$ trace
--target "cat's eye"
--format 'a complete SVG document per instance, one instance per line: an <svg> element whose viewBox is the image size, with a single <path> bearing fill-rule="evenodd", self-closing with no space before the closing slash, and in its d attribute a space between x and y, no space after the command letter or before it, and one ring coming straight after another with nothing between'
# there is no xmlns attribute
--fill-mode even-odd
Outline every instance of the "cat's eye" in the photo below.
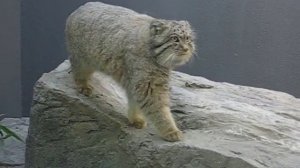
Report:
<svg viewBox="0 0 300 168"><path fill-rule="evenodd" d="M186 36L186 41L191 41L191 38L188 36Z"/></svg>
<svg viewBox="0 0 300 168"><path fill-rule="evenodd" d="M179 42L179 38L175 36L173 36L172 39L174 42Z"/></svg>

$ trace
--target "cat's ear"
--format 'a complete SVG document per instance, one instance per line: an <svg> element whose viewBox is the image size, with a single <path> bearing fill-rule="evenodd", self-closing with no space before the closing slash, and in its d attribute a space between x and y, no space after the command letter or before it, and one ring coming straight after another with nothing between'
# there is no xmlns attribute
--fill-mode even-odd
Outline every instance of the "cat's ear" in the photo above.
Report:
<svg viewBox="0 0 300 168"><path fill-rule="evenodd" d="M150 25L150 29L151 35L159 35L163 33L163 32L166 28L166 27L165 23L159 20L156 20L152 21Z"/></svg>
<svg viewBox="0 0 300 168"><path fill-rule="evenodd" d="M191 27L188 21L184 20L180 21L179 20L179 24L180 24L186 27L190 28Z"/></svg>

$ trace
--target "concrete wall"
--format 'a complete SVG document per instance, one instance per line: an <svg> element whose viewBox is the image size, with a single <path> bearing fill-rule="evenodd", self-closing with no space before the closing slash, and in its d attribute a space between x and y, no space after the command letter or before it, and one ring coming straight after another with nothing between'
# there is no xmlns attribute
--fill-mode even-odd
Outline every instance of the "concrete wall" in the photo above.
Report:
<svg viewBox="0 0 300 168"><path fill-rule="evenodd" d="M6 114L6 116L16 117L21 115L22 108L21 103L21 72L20 41L20 0L1 0L0 3L0 114Z"/></svg>
<svg viewBox="0 0 300 168"><path fill-rule="evenodd" d="M300 24L299 20L300 16L300 1L294 0L193 0L186 1L178 0L166 0L162 1L158 0L145 1L137 0L106 0L106 2L130 8L142 13L146 13L155 17L170 19L185 19L191 22L197 34L198 56L188 65L179 70L195 75L200 75L216 81L224 81L238 84L254 86L283 91L294 95L300 98ZM63 30L66 17L75 9L80 5L88 1L86 0L74 0L70 1L56 0L23 0L22 15L22 72L23 104L24 109L23 114L28 115L31 100L33 84L40 76L43 72L47 72L54 68L63 60L68 57L65 51Z"/></svg>

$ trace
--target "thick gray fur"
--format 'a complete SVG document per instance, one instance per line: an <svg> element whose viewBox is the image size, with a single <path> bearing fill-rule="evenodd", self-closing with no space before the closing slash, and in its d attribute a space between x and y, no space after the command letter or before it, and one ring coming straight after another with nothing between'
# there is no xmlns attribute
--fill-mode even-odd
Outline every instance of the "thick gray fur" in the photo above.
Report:
<svg viewBox="0 0 300 168"><path fill-rule="evenodd" d="M170 141L179 141L182 137L182 132L178 129L170 112L169 101L169 77L171 69L187 62L191 57L195 49L193 41L194 36L190 26L187 21L180 21L156 19L147 15L139 14L126 8L104 4L99 2L89 2L75 10L67 19L66 28L66 42L74 78L80 92L86 95L90 95L93 87L89 84L89 80L94 71L100 71L109 75L121 85L126 91L129 102L128 118L130 123L137 128L142 128L146 126L146 122L144 116L150 120L156 127L163 139Z"/></svg>

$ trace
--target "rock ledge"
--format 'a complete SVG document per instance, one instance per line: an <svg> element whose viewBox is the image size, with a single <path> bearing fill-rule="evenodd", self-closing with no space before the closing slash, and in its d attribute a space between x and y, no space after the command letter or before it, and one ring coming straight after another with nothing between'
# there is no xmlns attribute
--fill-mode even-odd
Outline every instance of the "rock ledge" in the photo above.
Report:
<svg viewBox="0 0 300 168"><path fill-rule="evenodd" d="M201 77L197 77L173 71L171 85L172 111L178 125L184 132L184 141L174 143L166 142L160 139L150 123L148 128L139 131L129 126L126 115L127 101L124 96L124 92L108 77L102 74L94 74L93 85L96 89L94 94L90 97L86 97L76 92L74 84L70 74L69 62L66 61L53 71L45 74L36 82L26 149L26 168L93 168L97 167L110 168L128 167L185 168L298 168L300 164L300 100L288 94L264 89L214 82Z"/></svg>

